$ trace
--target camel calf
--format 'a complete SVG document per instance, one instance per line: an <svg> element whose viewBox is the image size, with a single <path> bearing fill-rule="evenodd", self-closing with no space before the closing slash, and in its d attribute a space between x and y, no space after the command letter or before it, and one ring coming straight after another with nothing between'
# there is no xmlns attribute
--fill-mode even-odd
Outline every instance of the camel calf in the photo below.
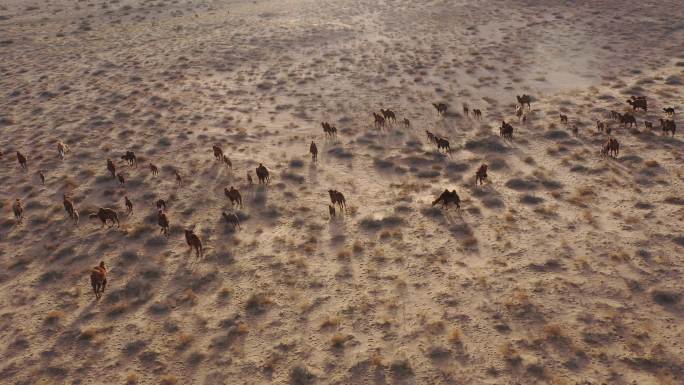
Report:
<svg viewBox="0 0 684 385"><path fill-rule="evenodd" d="M160 208L158 211L158 225L161 227L160 232L161 233L168 237L169 233L169 220L166 214Z"/></svg>

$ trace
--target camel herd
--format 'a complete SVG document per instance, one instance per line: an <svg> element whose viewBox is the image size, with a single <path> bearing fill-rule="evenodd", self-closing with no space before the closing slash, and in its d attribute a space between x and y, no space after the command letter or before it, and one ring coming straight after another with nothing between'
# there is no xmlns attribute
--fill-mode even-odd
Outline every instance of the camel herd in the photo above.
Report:
<svg viewBox="0 0 684 385"><path fill-rule="evenodd" d="M610 112L610 118L625 127L634 127L637 123L634 114L639 110L648 111L648 103L646 97L631 97L627 102L632 108L633 113ZM619 154L620 144L611 134L611 128L607 122L599 120L596 123L597 130L608 135L600 150L602 155L616 158ZM91 283L96 299L100 298L106 287L107 281L107 267L103 261L90 272ZM328 192L330 198L329 213L331 218L348 210L346 199L342 192L330 188ZM116 210L102 206L96 212L89 214L89 218L101 220L103 226L121 226ZM171 230L166 201L159 198L156 202L157 212L157 222L160 228L160 233L168 237ZM452 205L460 209L461 200L456 190L445 189L431 204L434 206L441 203L443 208L447 208ZM387 124L397 124L397 113L389 109L380 109L380 113L373 112L374 126L382 130ZM194 227L184 229L186 243L199 259L203 254L204 250L201 239L194 231ZM660 119L661 128L665 134L675 134L676 126L674 121L675 111L674 107L667 107L662 109L667 117ZM438 150L450 154L451 148L448 140L425 129L428 142L434 144ZM71 197L63 193L63 205L66 215L77 225L79 221L79 213ZM532 98L528 95L517 95L516 117L526 120L525 107L530 110ZM224 194L233 207L243 207L242 194L233 186L224 189ZM121 185L125 184L125 178L112 159L106 158L106 169L113 179L118 180ZM212 149L215 160L232 169L232 163L219 145L213 145ZM260 162L255 170L259 184L267 185L270 179L269 170ZM483 185L487 178L488 164L482 164L475 173L475 186ZM514 127L503 119L499 131L500 137L512 141ZM12 207L15 219L20 224L24 217L24 207L20 199L16 199ZM239 217L235 212L221 213L226 222L236 229L241 229ZM127 165L138 168L138 159L133 151L127 151L120 157ZM338 128L327 122L321 122L326 137L336 137ZM58 157L63 160L70 151L69 145L58 140L57 147ZM462 111L466 117L472 112L474 118L479 119L483 116L479 109L472 109L464 102ZM18 150L16 154L19 165L24 170L28 170L28 158ZM318 162L318 148L313 140L309 147L312 162ZM445 115L448 107L445 103L432 103L438 115ZM133 212L133 203L128 196L123 196L128 215ZM159 174L159 167L149 161L148 167L154 178ZM173 170L178 186L182 186L183 180L179 170ZM568 115L560 114L561 124L568 124ZM403 118L401 122L407 129L411 126L408 118ZM247 181L249 185L253 184L251 173L247 171ZM45 184L45 175L39 170L40 181ZM645 128L653 128L652 122L644 121Z"/></svg>

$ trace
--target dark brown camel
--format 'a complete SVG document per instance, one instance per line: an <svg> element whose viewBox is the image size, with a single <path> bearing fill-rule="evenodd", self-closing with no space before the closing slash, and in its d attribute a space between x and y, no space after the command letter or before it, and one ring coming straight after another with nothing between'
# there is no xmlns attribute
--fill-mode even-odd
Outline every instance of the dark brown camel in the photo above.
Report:
<svg viewBox="0 0 684 385"><path fill-rule="evenodd" d="M628 125L631 127L636 127L637 124L636 119L632 114L626 113L622 115L621 114L619 120L623 127L627 127Z"/></svg>
<svg viewBox="0 0 684 385"><path fill-rule="evenodd" d="M432 103L433 106L437 111L438 116L442 116L445 115L448 108L448 106L444 103Z"/></svg>
<svg viewBox="0 0 684 385"><path fill-rule="evenodd" d="M632 96L631 99L627 100L627 103L632 107L633 111L640 109L646 112L648 111L648 107L646 97L642 96L638 97Z"/></svg>
<svg viewBox="0 0 684 385"><path fill-rule="evenodd" d="M673 107L667 107L662 109L665 114L669 116L674 116L675 114L675 108Z"/></svg>
<svg viewBox="0 0 684 385"><path fill-rule="evenodd" d="M609 137L606 141L602 147L601 152L602 155L617 158L617 157L619 153L619 146L620 148L619 142L615 139L611 137Z"/></svg>
<svg viewBox="0 0 684 385"><path fill-rule="evenodd" d="M600 121L601 120L597 120L596 123L597 131L599 132L603 132L605 130L606 126L606 124L605 123Z"/></svg>
<svg viewBox="0 0 684 385"><path fill-rule="evenodd" d="M133 209L133 204L127 196L125 196L125 205L127 209L127 213L130 215L132 213Z"/></svg>
<svg viewBox="0 0 684 385"><path fill-rule="evenodd" d="M468 117L469 115L469 107L467 103L463 103L463 112L464 116Z"/></svg>
<svg viewBox="0 0 684 385"><path fill-rule="evenodd" d="M266 167L262 164L260 163L258 167L256 169L256 174L258 178L260 184L267 184L270 178L269 172Z"/></svg>
<svg viewBox="0 0 684 385"><path fill-rule="evenodd" d="M242 207L242 198L240 192L232 186L231 185L230 189L226 188L224 188L224 192L225 196L229 198L232 205L237 203L238 207Z"/></svg>
<svg viewBox="0 0 684 385"><path fill-rule="evenodd" d="M315 162L317 161L318 150L316 145L314 141L312 141L309 148L311 156L312 156L312 161Z"/></svg>
<svg viewBox="0 0 684 385"><path fill-rule="evenodd" d="M15 218L20 223L23 219L23 215L24 209L21 200L17 198L14 203L13 206L13 211Z"/></svg>
<svg viewBox="0 0 684 385"><path fill-rule="evenodd" d="M26 156L21 153L22 152L17 151L16 153L18 164L19 162L20 167L27 169L27 160Z"/></svg>
<svg viewBox="0 0 684 385"><path fill-rule="evenodd" d="M450 191L446 188L440 195L437 199L432 202L432 207L441 202L443 208L447 208L449 204L453 204L460 210L460 198L455 190Z"/></svg>
<svg viewBox="0 0 684 385"><path fill-rule="evenodd" d="M241 228L238 216L234 213L229 214L224 211L222 214L228 223L232 225L233 229L241 229Z"/></svg>
<svg viewBox="0 0 684 385"><path fill-rule="evenodd" d="M445 153L451 153L449 141L443 138L437 137L436 140L438 151L444 149L445 151Z"/></svg>
<svg viewBox="0 0 684 385"><path fill-rule="evenodd" d="M674 137L676 129L676 124L674 120L670 120L660 119L661 128L662 130L665 134L666 135L670 132L671 132L673 137Z"/></svg>
<svg viewBox="0 0 684 385"><path fill-rule="evenodd" d="M161 199L158 199L156 203L156 206L158 210L164 209L163 210L165 211L167 207L165 200Z"/></svg>
<svg viewBox="0 0 684 385"><path fill-rule="evenodd" d="M403 124L406 129L409 129L410 127L410 120L408 118L404 118L403 120Z"/></svg>
<svg viewBox="0 0 684 385"><path fill-rule="evenodd" d="M560 116L560 123L562 124L566 124L568 123L568 119L567 115L562 114L558 115Z"/></svg>
<svg viewBox="0 0 684 385"><path fill-rule="evenodd" d="M395 112L389 109L383 110L384 109L380 109L382 115L386 120L388 122L392 123L396 123L396 116Z"/></svg>
<svg viewBox="0 0 684 385"><path fill-rule="evenodd" d="M117 213L113 209L107 208L99 208L98 213L93 213L89 215L90 219L100 219L102 222L102 227L106 226L107 221L111 221L111 228L115 223L118 227L120 226L118 217Z"/></svg>
<svg viewBox="0 0 684 385"><path fill-rule="evenodd" d="M336 204L340 206L340 210L346 210L347 206L346 204L346 200L343 194L339 191L330 189L329 192L328 190L330 196L331 202L334 206Z"/></svg>
<svg viewBox="0 0 684 385"><path fill-rule="evenodd" d="M201 257L203 253L202 243L199 237L194 233L192 229L185 229L185 235L186 243L190 246L190 250L195 249L197 258Z"/></svg>
<svg viewBox="0 0 684 385"><path fill-rule="evenodd" d="M217 161L222 162L224 158L224 154L222 149L217 145L213 145L212 147L214 156Z"/></svg>
<svg viewBox="0 0 684 385"><path fill-rule="evenodd" d="M487 175L488 165L486 164L482 164L476 172L475 177L476 175L476 187L478 184L483 185L485 180L487 179Z"/></svg>
<svg viewBox="0 0 684 385"><path fill-rule="evenodd" d="M502 124L500 128L500 136L501 136L505 139L513 140L513 126L510 124L502 120Z"/></svg>
<svg viewBox="0 0 684 385"><path fill-rule="evenodd" d="M480 120L482 117L482 111L479 109L473 109L473 114L475 119Z"/></svg>
<svg viewBox="0 0 684 385"><path fill-rule="evenodd" d="M107 169L110 173L113 179L116 179L116 167L112 160L108 158L107 161Z"/></svg>
<svg viewBox="0 0 684 385"><path fill-rule="evenodd" d="M531 110L531 100L532 100L531 96L524 94L522 95L516 95L516 97L518 104L522 107L524 107L526 104L529 110L530 108Z"/></svg>
<svg viewBox="0 0 684 385"><path fill-rule="evenodd" d="M386 123L386 119L382 116L374 112L373 111L374 121L374 125L376 129L380 129L384 128Z"/></svg>
<svg viewBox="0 0 684 385"><path fill-rule="evenodd" d="M437 139L437 137L431 132L427 130L426 129L426 133L428 141L432 143L436 143Z"/></svg>
<svg viewBox="0 0 684 385"><path fill-rule="evenodd" d="M158 175L159 171L158 167L150 162L149 165L150 171L151 171L153 176L154 176Z"/></svg>
<svg viewBox="0 0 684 385"><path fill-rule="evenodd" d="M138 163L137 158L134 152L132 151L126 151L126 153L122 156L121 157L122 160L124 160L130 165L137 167Z"/></svg>
<svg viewBox="0 0 684 385"><path fill-rule="evenodd" d="M168 237L169 233L169 220L167 216L163 210L159 209L158 212L158 224L160 227L160 233L161 233Z"/></svg>

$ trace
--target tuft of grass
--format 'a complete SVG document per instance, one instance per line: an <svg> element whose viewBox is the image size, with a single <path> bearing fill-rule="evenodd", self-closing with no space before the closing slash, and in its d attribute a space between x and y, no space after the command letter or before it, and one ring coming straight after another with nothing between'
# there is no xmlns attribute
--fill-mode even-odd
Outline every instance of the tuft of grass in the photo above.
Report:
<svg viewBox="0 0 684 385"><path fill-rule="evenodd" d="M340 321L340 319L336 317L330 317L321 322L320 329L328 329L335 328L339 325Z"/></svg>
<svg viewBox="0 0 684 385"><path fill-rule="evenodd" d="M557 340L563 338L563 330L561 326L559 324L555 323L549 323L544 326L543 331L544 335L547 340Z"/></svg>
<svg viewBox="0 0 684 385"><path fill-rule="evenodd" d="M439 320L438 321L434 321L427 323L426 327L426 331L427 331L431 334L436 335L444 333L445 329L445 325L443 321Z"/></svg>
<svg viewBox="0 0 684 385"><path fill-rule="evenodd" d="M650 168L654 168L659 166L659 163L657 161L653 160L648 160L644 162L645 165Z"/></svg>
<svg viewBox="0 0 684 385"><path fill-rule="evenodd" d="M382 356L378 353L375 353L371 358L371 362L374 366L379 367L383 367L384 365Z"/></svg>
<svg viewBox="0 0 684 385"><path fill-rule="evenodd" d="M337 258L341 260L349 260L351 256L351 254L348 250L344 249L346 250L340 250L337 255Z"/></svg>
<svg viewBox="0 0 684 385"><path fill-rule="evenodd" d="M253 313L261 313L267 310L268 306L269 306L273 303L267 295L263 293L253 293L248 299L245 305L246 310Z"/></svg>
<svg viewBox="0 0 684 385"><path fill-rule="evenodd" d="M129 373L126 378L126 385L134 385L138 383L138 375L134 373Z"/></svg>
<svg viewBox="0 0 684 385"><path fill-rule="evenodd" d="M160 378L160 385L174 385L178 383L178 381L176 377L172 375L165 375Z"/></svg>
<svg viewBox="0 0 684 385"><path fill-rule="evenodd" d="M345 343L351 339L351 336L338 333L331 337L331 344L333 348L339 348L343 347Z"/></svg>
<svg viewBox="0 0 684 385"><path fill-rule="evenodd" d="M450 342L455 345L461 345L462 343L462 336L460 330L457 328L453 328L450 334L449 335L449 342Z"/></svg>
<svg viewBox="0 0 684 385"><path fill-rule="evenodd" d="M65 315L64 312L57 310L53 311L50 311L47 316L45 320L46 323L51 324L55 324L64 318Z"/></svg>
<svg viewBox="0 0 684 385"><path fill-rule="evenodd" d="M179 332L177 336L177 340L178 344L177 348L180 349L184 349L188 347L192 342L194 340L194 336L188 333L183 332Z"/></svg>

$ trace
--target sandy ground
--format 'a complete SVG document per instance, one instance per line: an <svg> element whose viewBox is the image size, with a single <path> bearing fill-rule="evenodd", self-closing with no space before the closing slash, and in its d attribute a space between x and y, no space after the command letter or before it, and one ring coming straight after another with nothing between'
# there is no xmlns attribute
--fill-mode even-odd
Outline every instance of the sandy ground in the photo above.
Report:
<svg viewBox="0 0 684 385"><path fill-rule="evenodd" d="M679 1L543 1L289 0L281 1L7 0L0 2L0 203L0 384L397 384L684 384L683 218L684 204L682 122L674 138L658 129L663 107L674 106L684 114L684 9ZM627 97L646 94L650 111L636 113L637 128L625 128L608 118L609 110L628 111ZM233 231L220 214L233 210L222 189L233 185L243 193L242 230ZM89 282L89 271L102 260L110 266L109 285L101 301L95 301ZM617 160L598 155L606 135L596 131L595 120L605 120L622 146ZM371 112L390 107L412 123L375 130ZM120 228L103 228L87 215L100 207L115 208L121 220ZM431 201L446 188L458 190L462 210L433 208ZM188 250L182 230L194 225L207 250L200 260ZM349 211L330 220L328 188L345 193ZM168 239L158 233L155 201L165 198L172 231ZM245 175L260 163L270 168L272 179L267 186L248 186ZM514 116L516 93L535 97L524 124ZM77 227L63 213L62 194L71 194L82 218ZM450 141L452 152L446 156L425 139L426 128ZM113 158L126 181L122 187L107 174L106 158ZM232 169L214 161L211 147L218 142L232 162ZM515 126L513 141L500 139L497 128L504 118ZM490 164L486 185L475 187L474 173L481 163ZM319 124L327 120L339 128L337 139L326 139ZM26 213L21 224L14 220L11 204L20 197ZM461 104L484 111L481 121L462 115ZM141 158L138 169L119 159L129 149ZM320 151L318 164L311 161L307 151L313 139ZM63 161L57 157L58 139L72 148ZM438 118L432 102L448 103L448 114ZM28 155L28 171L18 167L16 150ZM133 200L133 214L126 214L124 195ZM161 167L158 177L149 173L148 161ZM173 170L182 174L184 185L177 187ZM559 113L568 114L569 124L560 124Z"/></svg>

